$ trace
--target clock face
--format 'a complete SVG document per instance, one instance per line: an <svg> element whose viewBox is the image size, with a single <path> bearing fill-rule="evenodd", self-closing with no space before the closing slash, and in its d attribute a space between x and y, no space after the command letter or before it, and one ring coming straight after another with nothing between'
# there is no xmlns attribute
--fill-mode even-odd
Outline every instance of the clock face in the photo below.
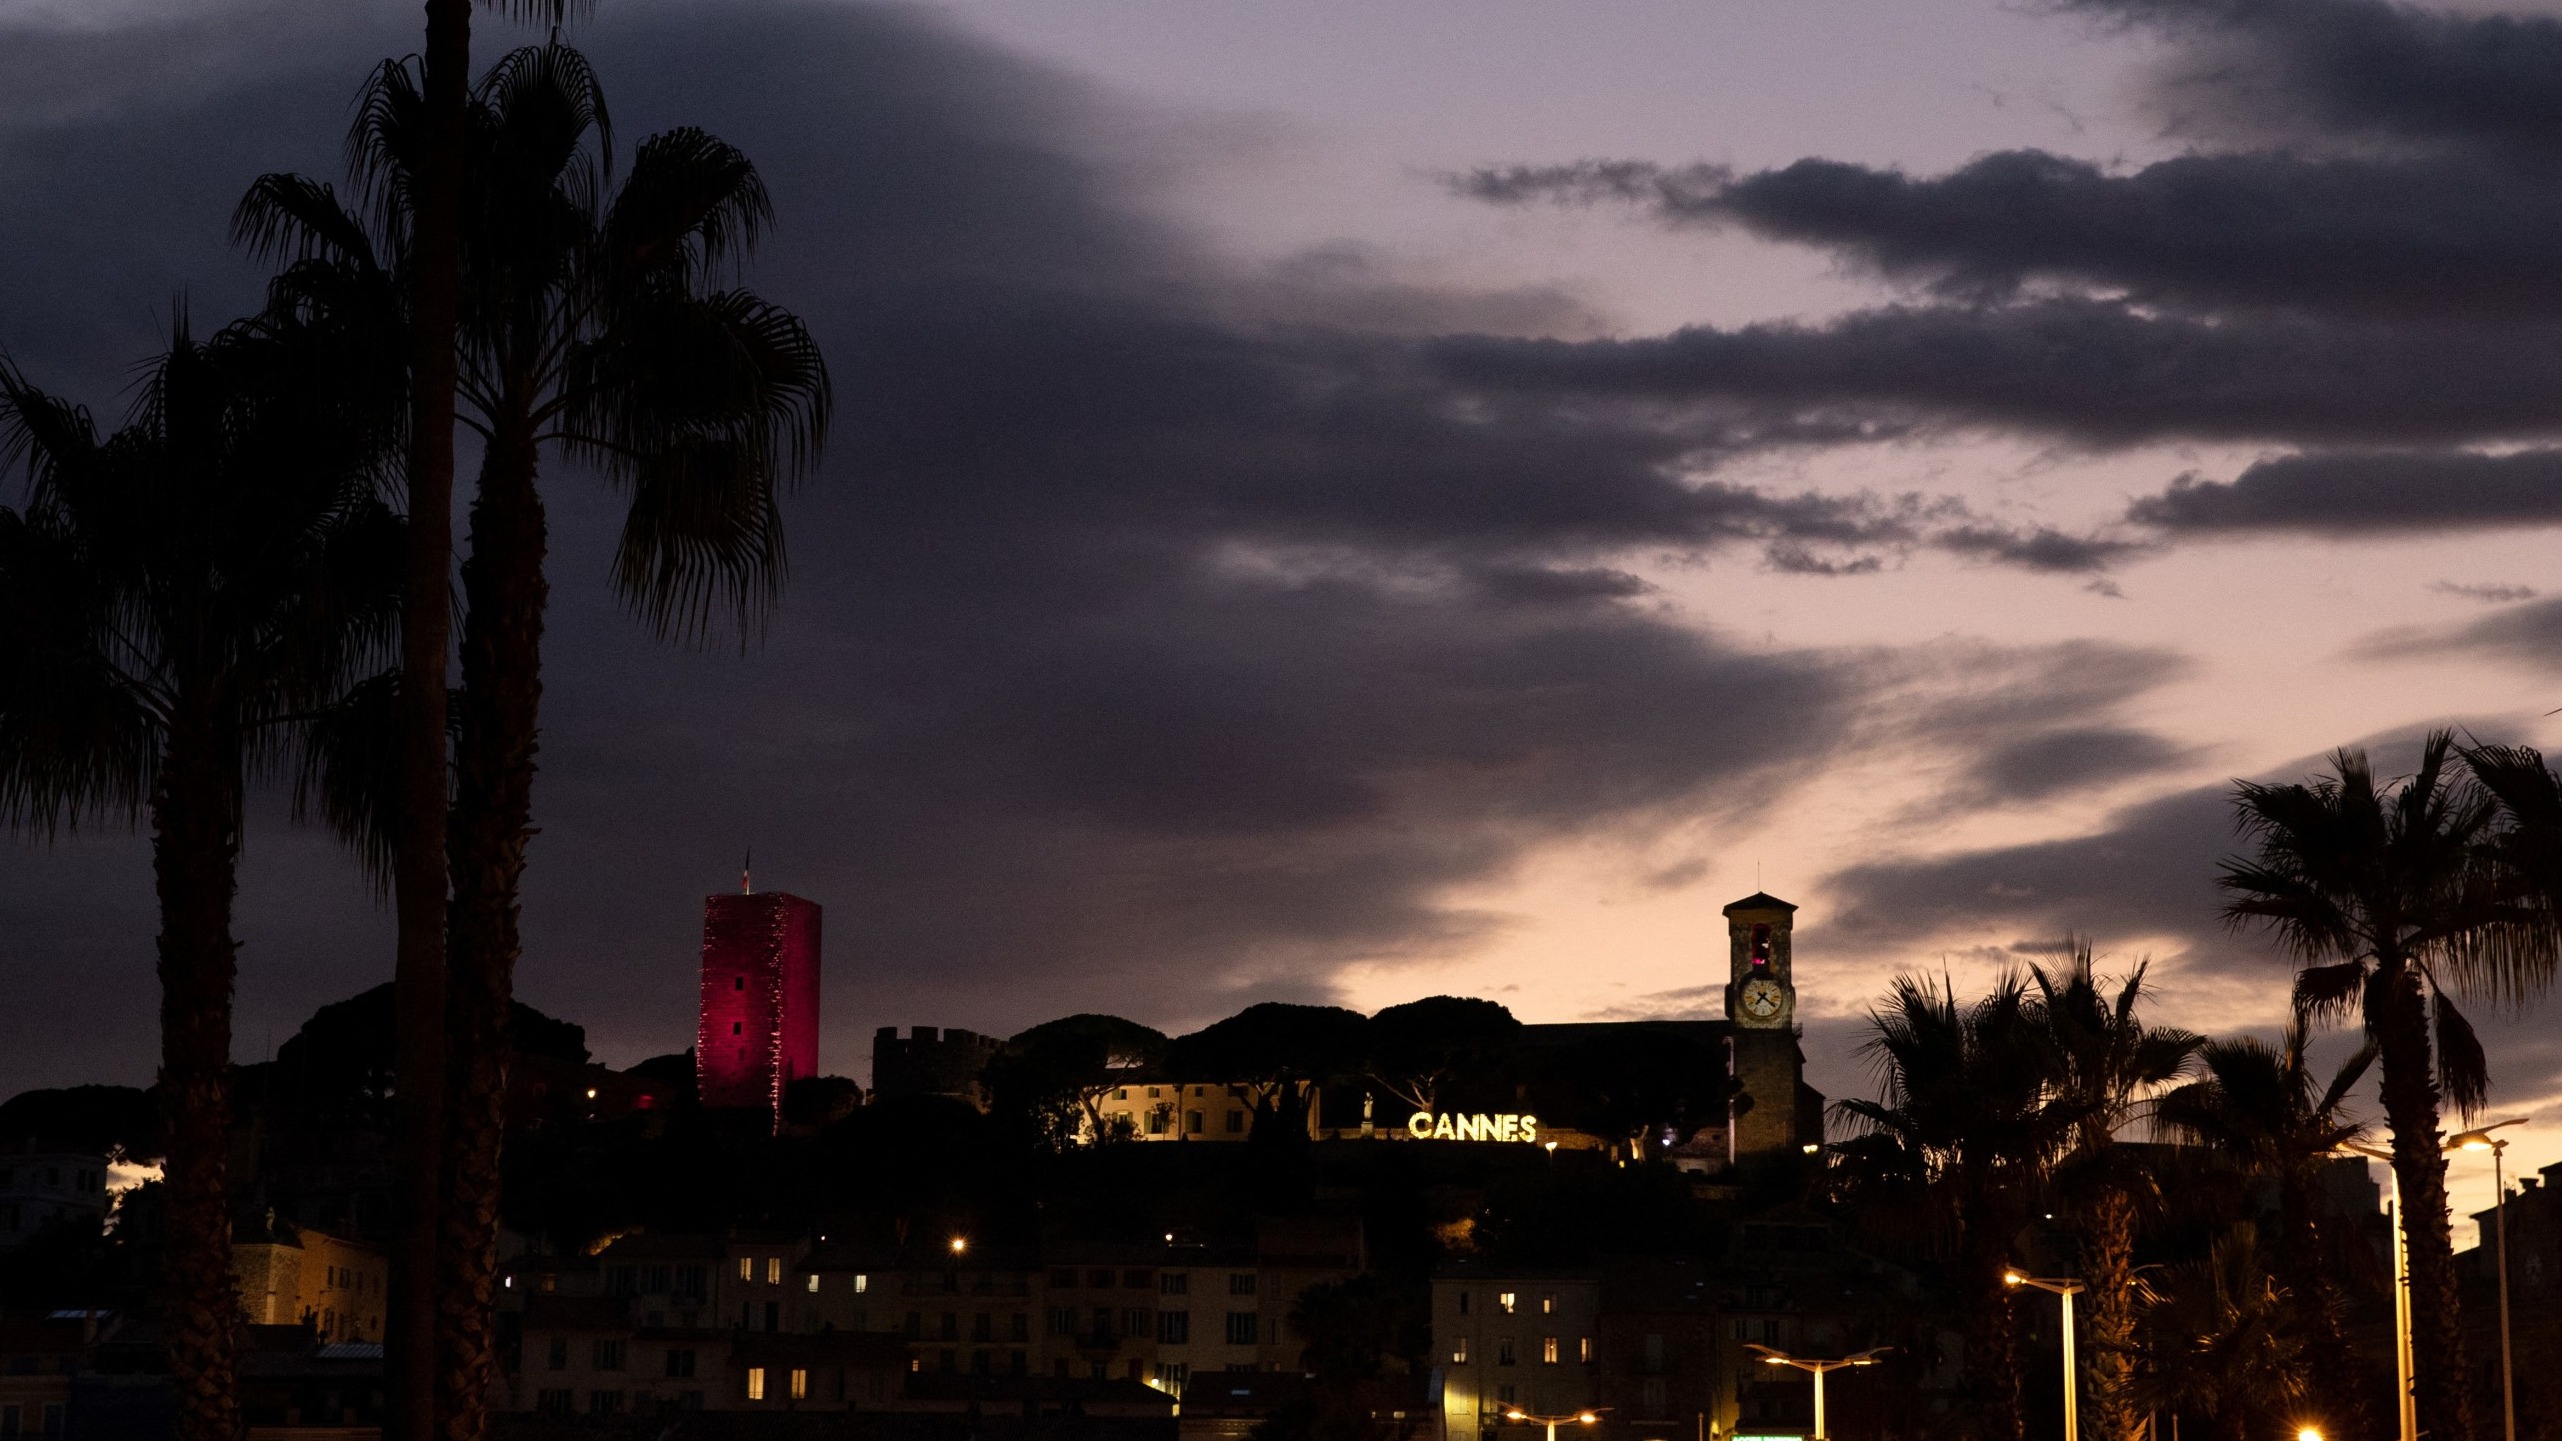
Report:
<svg viewBox="0 0 2562 1441"><path fill-rule="evenodd" d="M1784 999L1783 993L1777 982L1767 977L1757 977L1745 983L1740 993L1740 1000L1743 1011L1752 1018L1764 1020L1775 1018L1781 1011Z"/></svg>

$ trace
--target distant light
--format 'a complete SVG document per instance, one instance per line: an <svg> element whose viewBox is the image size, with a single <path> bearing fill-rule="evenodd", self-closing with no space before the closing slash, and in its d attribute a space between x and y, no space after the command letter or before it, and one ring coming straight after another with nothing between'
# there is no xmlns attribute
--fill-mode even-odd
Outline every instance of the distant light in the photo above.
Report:
<svg viewBox="0 0 2562 1441"><path fill-rule="evenodd" d="M1765 1364L1777 1366L1783 1366L1789 1364L1786 1358L1775 1355L1765 1357Z"/></svg>
<svg viewBox="0 0 2562 1441"><path fill-rule="evenodd" d="M2027 1278L2022 1274L2015 1271L2006 1271L2002 1278L2005 1284L2014 1287L2024 1283Z"/></svg>
<svg viewBox="0 0 2562 1441"><path fill-rule="evenodd" d="M2309 1426L2300 1429L2297 1433L2297 1441L2324 1441L2323 1434L2316 1428Z"/></svg>
<svg viewBox="0 0 2562 1441"><path fill-rule="evenodd" d="M597 1089L591 1087L586 1090L585 1094L587 1099L592 1100L596 1099L598 1095Z"/></svg>
<svg viewBox="0 0 2562 1441"><path fill-rule="evenodd" d="M1558 1143L1553 1140L1544 1143L1544 1149L1552 1154L1558 1147Z"/></svg>
<svg viewBox="0 0 2562 1441"><path fill-rule="evenodd" d="M1506 1419L1517 1421L1525 1419L1525 1413L1515 1409L1504 1413Z"/></svg>
<svg viewBox="0 0 2562 1441"><path fill-rule="evenodd" d="M1821 1143L1807 1143L1802 1148L1803 1152L1810 1155L1815 1154L1820 1152L1822 1148Z"/></svg>
<svg viewBox="0 0 2562 1441"><path fill-rule="evenodd" d="M1593 1413L1588 1411L1579 1414L1578 1421L1582 1424L1590 1425L1597 1423L1597 1416Z"/></svg>
<svg viewBox="0 0 2562 1441"><path fill-rule="evenodd" d="M968 1242L966 1238L961 1236L953 1236L949 1242L949 1249L954 1255L964 1254L968 1248Z"/></svg>

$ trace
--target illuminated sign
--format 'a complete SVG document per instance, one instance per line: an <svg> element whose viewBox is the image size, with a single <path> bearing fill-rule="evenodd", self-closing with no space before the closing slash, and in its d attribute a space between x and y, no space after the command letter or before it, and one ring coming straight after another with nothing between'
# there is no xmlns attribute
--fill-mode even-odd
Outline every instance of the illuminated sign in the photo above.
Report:
<svg viewBox="0 0 2562 1441"><path fill-rule="evenodd" d="M1408 1119L1407 1132L1410 1138L1420 1140L1429 1139L1537 1143L1538 1117L1527 1114L1497 1114L1451 1115L1419 1110Z"/></svg>

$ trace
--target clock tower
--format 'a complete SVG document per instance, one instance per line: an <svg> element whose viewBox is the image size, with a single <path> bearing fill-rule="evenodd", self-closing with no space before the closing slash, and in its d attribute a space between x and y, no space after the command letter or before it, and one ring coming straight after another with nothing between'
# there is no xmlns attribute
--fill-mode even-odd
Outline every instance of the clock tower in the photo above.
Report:
<svg viewBox="0 0 2562 1441"><path fill-rule="evenodd" d="M1799 1152L1804 1141L1799 1110L1803 1062L1796 1035L1791 932L1795 905L1759 892L1723 907L1729 930L1730 972L1724 998L1732 1048L1732 1075L1739 1089L1728 1131L1735 1161L1744 1166Z"/></svg>

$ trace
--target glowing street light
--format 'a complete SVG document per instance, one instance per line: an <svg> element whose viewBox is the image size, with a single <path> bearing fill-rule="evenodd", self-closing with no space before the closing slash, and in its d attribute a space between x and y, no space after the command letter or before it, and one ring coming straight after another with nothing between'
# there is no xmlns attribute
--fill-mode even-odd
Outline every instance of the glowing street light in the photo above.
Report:
<svg viewBox="0 0 2562 1441"><path fill-rule="evenodd" d="M2495 1234L2500 1322L2501 1372L2504 1431L2504 1441L2516 1441L2507 1248L2505 1238L2505 1183L2503 1166L2506 1140L2488 1135L2492 1130L2524 1123L2528 1118L2520 1117L2503 1120L2457 1134L2446 1143L2447 1149L2472 1152L2489 1151L2493 1157L2495 1174Z"/></svg>
<svg viewBox="0 0 2562 1441"><path fill-rule="evenodd" d="M1553 1416L1532 1414L1518 1409L1509 1409L1503 1412L1505 1419L1516 1422L1526 1422L1545 1425L1547 1441L1555 1441L1559 1424L1595 1425L1598 1420L1597 1410L1611 1409L1605 1407L1588 1409L1573 1413Z"/></svg>
<svg viewBox="0 0 2562 1441"><path fill-rule="evenodd" d="M1874 1358L1891 1347L1877 1347L1845 1357L1833 1359L1799 1358L1758 1343L1747 1343L1749 1349L1762 1354L1765 1364L1797 1368L1811 1373L1814 1379L1814 1426L1811 1441L1827 1441L1826 1418L1825 1375L1830 1371L1876 1364Z"/></svg>
<svg viewBox="0 0 2562 1441"><path fill-rule="evenodd" d="M2385 1163L2388 1179L2388 1217L2394 1243L2394 1275L2399 1441L2418 1441L2411 1285L2407 1241L2398 1177L2390 1150L2360 1142L2345 1141L2336 1146L2333 1154L2354 1155ZM2496 1161L2506 1142L2487 1136L2489 1130L2521 1122L2526 1118L2514 1118L2460 1134L2441 1145L2441 1151L2492 1149ZM2505 1295L2504 1218L2498 1222L2501 1232L2501 1284ZM2503 1303L2504 1401L2507 1375L2506 1307Z"/></svg>
<svg viewBox="0 0 2562 1441"><path fill-rule="evenodd" d="M2007 1271L2003 1277L2005 1284L2014 1288L2024 1285L2058 1295L2061 1305L2064 1429L2064 1441L2078 1441L2078 1377L2075 1353L2076 1337L2073 1297L2085 1289L2083 1281L2066 1278L2035 1278L2016 1271Z"/></svg>
<svg viewBox="0 0 2562 1441"><path fill-rule="evenodd" d="M969 1243L966 1237L955 1235L949 1239L948 1246L950 1252L956 1256L967 1253Z"/></svg>
<svg viewBox="0 0 2562 1441"><path fill-rule="evenodd" d="M2307 1426L2300 1429L2296 1434L2296 1441L2324 1441L2323 1433L2316 1427Z"/></svg>

